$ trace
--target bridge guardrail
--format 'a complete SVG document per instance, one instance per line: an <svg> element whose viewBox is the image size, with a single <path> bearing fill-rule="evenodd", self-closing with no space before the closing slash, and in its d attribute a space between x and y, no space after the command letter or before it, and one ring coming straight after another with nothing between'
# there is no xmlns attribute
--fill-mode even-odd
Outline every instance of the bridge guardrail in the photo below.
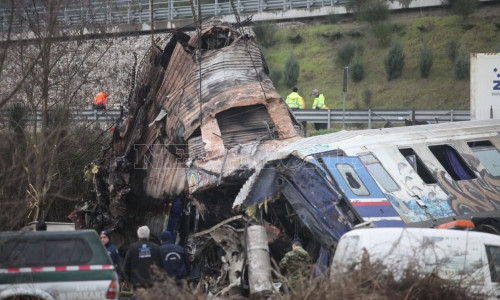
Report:
<svg viewBox="0 0 500 300"><path fill-rule="evenodd" d="M129 0L109 0L105 1L93 1L93 5L88 7L82 7L70 5L64 5L59 8L57 19L60 24L65 25L71 25L84 24L91 20L93 24L115 24L113 25L148 22L151 22L150 3L139 3ZM246 14L295 9L300 9L316 7L317 8L328 6L332 7L339 4L345 3L349 0L332 0L328 1L310 0L235 0L235 6L238 13ZM192 19L192 10L189 1L181 0L156 0L153 5L153 19L156 21L166 20L171 21L178 19ZM233 10L229 1L221 1L215 0L211 3L201 4L202 17L208 17L233 14ZM17 30L21 30L26 26L26 22L22 22L21 19L27 20L34 15L44 14L46 10L43 6L32 8L28 8L18 11L20 17L16 17L12 26ZM10 17L10 9L0 9L0 31L7 31ZM39 17L42 21L45 17Z"/></svg>

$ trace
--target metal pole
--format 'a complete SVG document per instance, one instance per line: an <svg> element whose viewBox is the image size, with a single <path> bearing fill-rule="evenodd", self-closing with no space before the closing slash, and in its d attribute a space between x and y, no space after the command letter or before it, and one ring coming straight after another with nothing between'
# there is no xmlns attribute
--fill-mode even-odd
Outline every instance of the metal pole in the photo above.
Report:
<svg viewBox="0 0 500 300"><path fill-rule="evenodd" d="M347 85L348 67L344 67L343 80L343 105L342 124L342 130L346 129L345 128L345 108L346 100Z"/></svg>
<svg viewBox="0 0 500 300"><path fill-rule="evenodd" d="M368 128L371 129L371 109L368 109Z"/></svg>
<svg viewBox="0 0 500 300"><path fill-rule="evenodd" d="M153 51L154 43L154 0L150 0L150 17L151 35L151 51Z"/></svg>
<svg viewBox="0 0 500 300"><path fill-rule="evenodd" d="M328 109L328 120L327 129L330 129L331 125L331 111L332 110Z"/></svg>
<svg viewBox="0 0 500 300"><path fill-rule="evenodd" d="M345 128L345 104L346 92L343 91L343 106L342 121L342 130L346 129Z"/></svg>

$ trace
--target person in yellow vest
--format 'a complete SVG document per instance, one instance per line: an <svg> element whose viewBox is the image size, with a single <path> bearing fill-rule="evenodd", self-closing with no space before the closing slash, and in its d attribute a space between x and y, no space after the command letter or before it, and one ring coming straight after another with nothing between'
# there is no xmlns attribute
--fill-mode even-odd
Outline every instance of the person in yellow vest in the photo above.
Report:
<svg viewBox="0 0 500 300"><path fill-rule="evenodd" d="M324 95L319 93L318 89L313 89L312 93L314 96L315 97L313 102L312 109L328 109L328 108L325 104L325 99ZM314 126L316 130L326 129L327 128L327 124L319 123L314 123Z"/></svg>
<svg viewBox="0 0 500 300"><path fill-rule="evenodd" d="M103 92L101 92L96 95L96 96L93 103L93 108L96 109L106 109L107 98L107 94Z"/></svg>
<svg viewBox="0 0 500 300"><path fill-rule="evenodd" d="M299 88L295 87L292 89L292 93L288 95L286 99L286 103L289 107L293 109L294 108L303 109L304 107L303 103L303 99L298 93L298 89Z"/></svg>

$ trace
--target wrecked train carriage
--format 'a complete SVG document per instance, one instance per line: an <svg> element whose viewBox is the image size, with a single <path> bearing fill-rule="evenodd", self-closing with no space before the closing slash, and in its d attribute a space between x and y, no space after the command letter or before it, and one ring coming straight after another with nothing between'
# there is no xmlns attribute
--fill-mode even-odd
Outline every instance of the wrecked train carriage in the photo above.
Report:
<svg viewBox="0 0 500 300"><path fill-rule="evenodd" d="M233 215L231 209L234 198L259 161L283 146L303 137L300 126L274 87L268 76L268 70L262 54L252 37L226 26L210 26L203 29L199 34L176 31L169 37L163 50L154 46L141 63L137 76L137 83L123 121L115 130L112 145L101 162L102 176L108 184L100 184L97 189L99 202L108 203L113 227L125 227L123 221L127 219L127 224L148 224L156 236L164 229L166 215L163 209L164 205L179 196L190 199L201 215L199 229L208 228ZM134 238L133 232L129 232L130 238Z"/></svg>
<svg viewBox="0 0 500 300"><path fill-rule="evenodd" d="M433 227L457 219L473 220L479 230L500 234L500 153L499 120L489 120L369 130L345 131L302 139L282 149L252 175L235 200L234 206L252 213L259 207L266 206L266 212L261 214L265 220L276 220L276 211L285 206L287 213L277 214L283 216L291 212L303 231L298 233L306 242L310 241L321 246L325 252L332 251L341 235L355 226L396 227Z"/></svg>

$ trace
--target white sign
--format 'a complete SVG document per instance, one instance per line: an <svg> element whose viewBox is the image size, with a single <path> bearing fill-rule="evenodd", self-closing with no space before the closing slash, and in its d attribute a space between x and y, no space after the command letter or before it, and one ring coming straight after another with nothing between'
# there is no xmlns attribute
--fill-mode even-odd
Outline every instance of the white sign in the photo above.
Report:
<svg viewBox="0 0 500 300"><path fill-rule="evenodd" d="M500 53L471 53L470 63L471 71L470 93L471 105L471 120L500 119Z"/></svg>

